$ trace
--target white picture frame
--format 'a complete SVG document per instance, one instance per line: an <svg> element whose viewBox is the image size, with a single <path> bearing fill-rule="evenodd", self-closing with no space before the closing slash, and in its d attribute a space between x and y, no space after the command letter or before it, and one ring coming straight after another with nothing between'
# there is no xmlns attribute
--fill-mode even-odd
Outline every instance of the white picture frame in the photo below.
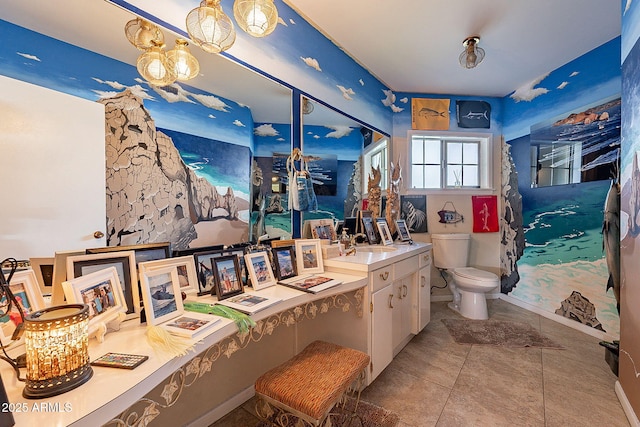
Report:
<svg viewBox="0 0 640 427"><path fill-rule="evenodd" d="M390 231L389 227L385 219L377 218L376 222L382 243L386 246L393 244L393 238Z"/></svg>
<svg viewBox="0 0 640 427"><path fill-rule="evenodd" d="M35 272L30 269L16 271L10 281L9 286L14 296L22 308L24 316L45 308L45 302L38 284ZM13 306L8 314L0 319L0 339L3 345L10 343L13 333L21 321L18 307ZM6 308L6 298L4 295L0 300L3 313Z"/></svg>
<svg viewBox="0 0 640 427"><path fill-rule="evenodd" d="M119 313L123 313L127 310L123 292L116 267L111 266L104 269L98 270L66 281L62 284L67 302L72 303L87 304L89 307L89 326L90 328L97 323L102 322L106 323L119 317Z"/></svg>
<svg viewBox="0 0 640 427"><path fill-rule="evenodd" d="M67 266L66 259L71 256L81 255L85 254L85 250L70 250L66 251L56 251L54 257L54 262L51 295L51 306L60 305L65 304L65 296L62 283L67 280Z"/></svg>
<svg viewBox="0 0 640 427"><path fill-rule="evenodd" d="M252 286L254 290L258 290L278 284L272 269L268 254L265 250L259 252L248 253L244 255L246 267L250 277Z"/></svg>
<svg viewBox="0 0 640 427"><path fill-rule="evenodd" d="M146 320L148 325L157 325L177 317L184 314L184 309L181 294L179 280L176 266L169 266L150 270L146 269L140 274L143 302L145 310Z"/></svg>
<svg viewBox="0 0 640 427"><path fill-rule="evenodd" d="M296 259L298 275L323 273L324 269L321 246L321 239L297 239L295 243Z"/></svg>
<svg viewBox="0 0 640 427"><path fill-rule="evenodd" d="M337 240L337 236L333 219L317 219L315 220L308 220L312 239L318 239L324 241L333 241Z"/></svg>
<svg viewBox="0 0 640 427"><path fill-rule="evenodd" d="M30 258L29 260L31 268L34 272L42 295L51 295L53 287L53 277L54 257L38 257L34 258Z"/></svg>
<svg viewBox="0 0 640 427"><path fill-rule="evenodd" d="M198 283L198 277L195 266L195 261L194 257L190 255L156 260L141 262L138 265L139 275L145 270L152 270L160 268L175 266L177 269L179 283L181 291L189 294L192 293L197 293L199 290Z"/></svg>
<svg viewBox="0 0 640 427"><path fill-rule="evenodd" d="M117 272L120 286L124 296L123 300L125 308L126 319L136 318L139 317L141 309L140 300L140 294L136 262L135 251L131 250L78 255L71 255L66 258L67 278L70 280L87 274L114 266Z"/></svg>
<svg viewBox="0 0 640 427"><path fill-rule="evenodd" d="M412 240L410 234L409 229L404 219L397 219L396 221L395 219L396 228L398 232L398 236L399 240L403 242L407 242Z"/></svg>

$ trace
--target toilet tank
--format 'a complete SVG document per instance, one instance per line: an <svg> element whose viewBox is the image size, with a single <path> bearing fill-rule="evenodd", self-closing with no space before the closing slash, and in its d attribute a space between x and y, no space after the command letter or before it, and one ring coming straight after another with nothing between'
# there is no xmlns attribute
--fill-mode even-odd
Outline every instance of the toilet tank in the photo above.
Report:
<svg viewBox="0 0 640 427"><path fill-rule="evenodd" d="M469 250L470 235L463 233L449 233L447 234L432 234L433 261L436 268L449 269L468 266Z"/></svg>

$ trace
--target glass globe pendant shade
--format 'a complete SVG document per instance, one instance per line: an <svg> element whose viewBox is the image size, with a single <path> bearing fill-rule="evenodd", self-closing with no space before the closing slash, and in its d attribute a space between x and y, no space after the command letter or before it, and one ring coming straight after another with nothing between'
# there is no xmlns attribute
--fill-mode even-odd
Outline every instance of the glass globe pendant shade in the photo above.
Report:
<svg viewBox="0 0 640 427"><path fill-rule="evenodd" d="M186 18L186 23L187 31L192 41L209 53L218 53L229 49L235 41L236 34L234 26L230 18L224 13L220 4L220 0L203 0L198 7L190 11Z"/></svg>
<svg viewBox="0 0 640 427"><path fill-rule="evenodd" d="M162 31L155 25L140 18L136 18L125 23L125 34L130 43L138 49L144 51L152 47L152 42L155 40L164 43L164 37Z"/></svg>
<svg viewBox="0 0 640 427"><path fill-rule="evenodd" d="M139 57L137 61L137 69L141 76L150 84L156 86L165 86L174 83L177 78L174 68L174 64L168 59L163 49L163 45L154 42L154 45Z"/></svg>
<svg viewBox="0 0 640 427"><path fill-rule="evenodd" d="M174 64L174 71L177 77L177 80L184 81L189 80L197 76L199 72L199 64L197 60L190 52L188 48L188 43L185 39L178 38L174 48L166 53L167 59Z"/></svg>
<svg viewBox="0 0 640 427"><path fill-rule="evenodd" d="M465 68L470 69L475 67L481 63L485 56L485 50L477 46L477 44L480 40L480 38L476 36L470 37L464 40L463 45L466 49L459 55L459 62L461 66Z"/></svg>
<svg viewBox="0 0 640 427"><path fill-rule="evenodd" d="M262 37L266 36L274 31L278 22L278 14L277 9L272 0L235 0L233 8L234 17L239 27L248 34L254 37Z"/></svg>

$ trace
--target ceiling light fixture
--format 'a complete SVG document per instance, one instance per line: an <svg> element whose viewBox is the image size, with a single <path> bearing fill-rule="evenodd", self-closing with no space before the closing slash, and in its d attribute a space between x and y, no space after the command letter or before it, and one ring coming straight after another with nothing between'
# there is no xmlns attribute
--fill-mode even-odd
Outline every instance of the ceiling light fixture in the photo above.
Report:
<svg viewBox="0 0 640 427"><path fill-rule="evenodd" d="M465 39L463 43L465 50L460 54L459 59L460 65L465 68L470 69L475 67L482 62L485 56L485 50L477 46L477 45L480 40L480 36L472 36Z"/></svg>
<svg viewBox="0 0 640 427"><path fill-rule="evenodd" d="M277 25L278 21L278 11L272 0L235 0L233 8L234 17L239 27L248 34L254 37L263 37L273 32Z"/></svg>
<svg viewBox="0 0 640 427"><path fill-rule="evenodd" d="M166 55L167 59L174 64L174 70L178 80L183 81L189 80L197 76L200 68L197 60L191 53L188 48L188 43L185 39L179 38L175 42L175 48L167 52Z"/></svg>
<svg viewBox="0 0 640 427"><path fill-rule="evenodd" d="M304 97L303 96L302 103L302 110L303 114L307 115L313 112L314 110L314 105L308 98Z"/></svg>
<svg viewBox="0 0 640 427"><path fill-rule="evenodd" d="M152 41L157 40L164 44L164 37L162 31L155 25L147 21L140 18L136 18L125 23L125 34L130 43L138 49L144 51L152 47Z"/></svg>
<svg viewBox="0 0 640 427"><path fill-rule="evenodd" d="M224 12L220 4L220 0L203 0L198 7L190 11L186 18L186 25L188 33L193 42L209 53L218 53L229 49L235 41L236 34L234 26L231 20Z"/></svg>
<svg viewBox="0 0 640 427"><path fill-rule="evenodd" d="M175 64L167 58L166 54L163 49L165 45L154 39L151 47L138 57L137 64L137 69L141 76L152 85L157 86L166 86L174 83L177 78L175 70Z"/></svg>

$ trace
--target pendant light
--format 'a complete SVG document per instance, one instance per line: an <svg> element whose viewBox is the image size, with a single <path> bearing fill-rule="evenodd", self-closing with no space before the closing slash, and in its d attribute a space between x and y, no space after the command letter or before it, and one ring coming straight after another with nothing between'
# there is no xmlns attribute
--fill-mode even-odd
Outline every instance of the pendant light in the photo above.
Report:
<svg viewBox="0 0 640 427"><path fill-rule="evenodd" d="M125 24L125 34L130 43L138 49L144 51L152 47L152 41L155 40L159 41L160 43L164 43L164 37L162 31L155 25L147 21L140 18L136 18L129 21Z"/></svg>
<svg viewBox="0 0 640 427"><path fill-rule="evenodd" d="M220 4L220 0L203 0L198 7L190 11L186 18L186 25L188 33L193 42L209 53L218 53L229 49L233 44L236 36L234 26L230 18L224 13Z"/></svg>
<svg viewBox="0 0 640 427"><path fill-rule="evenodd" d="M185 39L177 38L175 44L175 48L167 52L166 55L167 59L174 64L174 70L178 80L183 81L189 80L197 76L199 72L199 64L196 58L191 53L188 48L188 43Z"/></svg>
<svg viewBox="0 0 640 427"><path fill-rule="evenodd" d="M233 7L234 17L239 27L248 34L254 37L263 37L273 32L277 25L278 21L278 14L277 9L272 0L235 0Z"/></svg>
<svg viewBox="0 0 640 427"><path fill-rule="evenodd" d="M477 46L477 45L480 40L480 36L472 36L467 38L463 41L463 45L465 49L460 55L459 58L460 65L465 68L470 69L475 67L483 61L485 54L485 50Z"/></svg>
<svg viewBox="0 0 640 427"><path fill-rule="evenodd" d="M141 76L150 84L156 86L165 86L174 83L177 78L174 68L173 62L168 59L166 54L163 49L165 45L155 39L152 43L152 47L139 56L137 63L137 69Z"/></svg>

